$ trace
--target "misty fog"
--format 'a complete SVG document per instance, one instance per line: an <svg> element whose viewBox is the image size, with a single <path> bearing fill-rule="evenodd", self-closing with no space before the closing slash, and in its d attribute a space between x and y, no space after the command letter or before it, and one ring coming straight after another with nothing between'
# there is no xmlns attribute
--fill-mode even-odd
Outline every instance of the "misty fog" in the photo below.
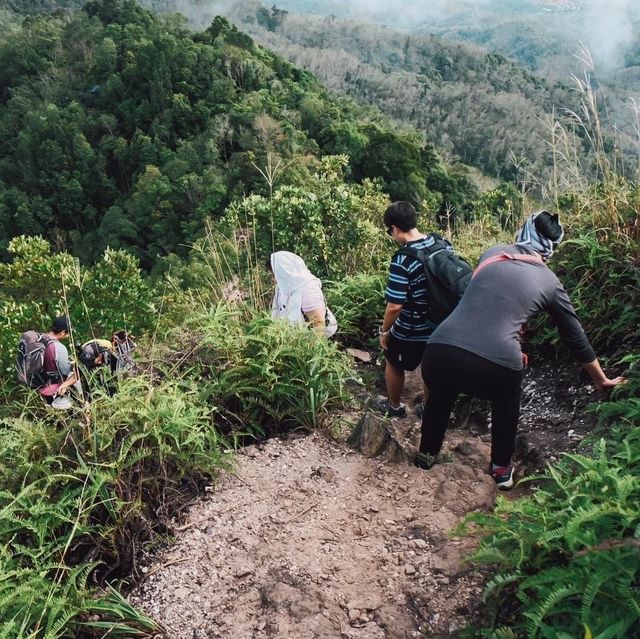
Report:
<svg viewBox="0 0 640 639"><path fill-rule="evenodd" d="M625 51L640 34L640 2L636 0L431 0L427 2L420 0L297 0L269 0L244 3L231 0L174 0L175 8L189 17L195 23L205 27L217 13L233 17L243 6L261 4L267 8L274 6L295 13L311 14L363 21L371 21L424 35L430 33L463 39L488 38L483 34L500 27L495 18L502 20L514 31L521 26L523 34L538 33L560 43L562 50L577 52L583 44L589 49L597 66L607 69L622 66ZM152 5L154 0L147 0L146 4Z"/></svg>

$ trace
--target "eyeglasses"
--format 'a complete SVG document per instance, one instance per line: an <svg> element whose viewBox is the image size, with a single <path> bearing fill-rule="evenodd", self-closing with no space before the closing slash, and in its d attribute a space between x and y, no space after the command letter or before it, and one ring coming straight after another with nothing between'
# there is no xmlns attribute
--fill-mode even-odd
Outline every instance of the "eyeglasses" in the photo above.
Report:
<svg viewBox="0 0 640 639"><path fill-rule="evenodd" d="M386 233L390 236L394 235L393 234L393 225L386 228Z"/></svg>

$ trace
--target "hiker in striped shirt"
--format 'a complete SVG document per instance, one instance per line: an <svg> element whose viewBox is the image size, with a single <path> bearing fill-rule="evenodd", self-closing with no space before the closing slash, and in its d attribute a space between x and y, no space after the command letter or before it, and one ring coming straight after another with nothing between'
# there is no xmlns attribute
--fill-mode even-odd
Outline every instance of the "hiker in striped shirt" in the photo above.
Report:
<svg viewBox="0 0 640 639"><path fill-rule="evenodd" d="M436 325L429 320L429 304L424 267L417 257L398 252L392 257L385 297L387 303L382 324L379 331L380 343L385 355L385 380L388 399L373 404L374 410L393 417L406 417L406 408L401 402L401 395L404 385L406 371L414 370L420 365L426 344ZM387 234L402 246L417 249L427 249L434 243L436 239L417 230L417 212L409 202L398 201L388 207L384 215L384 222ZM428 392L425 386L425 401Z"/></svg>

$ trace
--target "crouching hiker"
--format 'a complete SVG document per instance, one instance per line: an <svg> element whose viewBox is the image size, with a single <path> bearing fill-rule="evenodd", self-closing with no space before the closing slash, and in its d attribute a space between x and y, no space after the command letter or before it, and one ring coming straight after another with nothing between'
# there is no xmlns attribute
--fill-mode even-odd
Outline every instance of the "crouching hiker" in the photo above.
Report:
<svg viewBox="0 0 640 639"><path fill-rule="evenodd" d="M301 257L288 251L279 251L271 254L266 266L273 276L275 287L275 291L272 304L272 318L277 319L284 319L293 324L308 324L319 336L330 337L336 333L338 327L336 319L327 306L323 292L321 281L311 273Z"/></svg>
<svg viewBox="0 0 640 639"><path fill-rule="evenodd" d="M66 392L71 388L75 389L82 398L82 391L79 381L79 377L70 360L68 351L62 341L69 337L70 328L68 317L60 316L53 321L49 332L43 334L35 331L28 331L21 336L16 361L18 381L37 391L46 403L57 409L66 410L70 409L73 405Z"/></svg>
<svg viewBox="0 0 640 639"><path fill-rule="evenodd" d="M124 372L133 368L133 361L131 354L136 346L131 337L126 332L121 330L113 333L111 341L106 339L98 338L90 340L76 349L79 361L85 374L83 376L87 390L91 387L99 386L105 389L112 396L117 390L117 379Z"/></svg>
<svg viewBox="0 0 640 639"><path fill-rule="evenodd" d="M519 417L521 386L526 364L521 348L520 338L521 326L539 311L546 311L558 327L561 338L592 379L596 388L601 391L623 382L623 377L607 378L601 367L561 283L545 263L562 239L564 232L557 215L541 211L530 216L517 235L515 244L495 246L483 254L461 302L453 312L433 333L425 349L421 376L431 391L422 417L422 435L415 465L424 469L430 468L436 461L442 445L451 410L459 393L491 401L492 427L491 462L488 470L500 490L509 490L513 485L513 467L511 462Z"/></svg>
<svg viewBox="0 0 640 639"><path fill-rule="evenodd" d="M97 338L89 341L83 344L78 350L78 355L80 363L88 370L93 370L97 368L104 367L112 373L115 373L118 367L118 359L112 342L106 339Z"/></svg>

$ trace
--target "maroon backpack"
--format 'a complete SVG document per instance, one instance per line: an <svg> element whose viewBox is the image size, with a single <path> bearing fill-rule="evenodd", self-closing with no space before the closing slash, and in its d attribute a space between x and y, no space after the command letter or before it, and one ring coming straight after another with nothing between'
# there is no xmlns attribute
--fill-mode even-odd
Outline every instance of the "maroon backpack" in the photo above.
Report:
<svg viewBox="0 0 640 639"><path fill-rule="evenodd" d="M33 331L27 331L21 335L16 356L16 369L18 382L31 388L36 389L41 387L48 381L48 376L44 369L45 352L47 347L53 340L46 335Z"/></svg>

